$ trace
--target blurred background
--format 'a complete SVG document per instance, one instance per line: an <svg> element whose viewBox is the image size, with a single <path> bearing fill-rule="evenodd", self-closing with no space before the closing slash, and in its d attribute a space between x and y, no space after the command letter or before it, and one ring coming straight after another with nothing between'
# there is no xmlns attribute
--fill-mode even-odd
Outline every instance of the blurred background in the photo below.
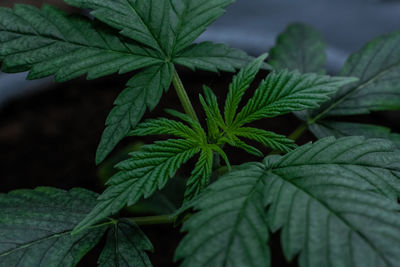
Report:
<svg viewBox="0 0 400 267"><path fill-rule="evenodd" d="M116 97L124 87L129 75L114 75L93 81L87 81L83 78L60 84L55 84L51 77L33 81L25 81L26 73L16 74L5 74L0 72L0 161L1 173L0 193L19 188L33 188L40 185L53 186L66 189L78 186L100 192L104 190L103 183L112 173L112 164L124 157L128 149L137 149L141 143L151 142L151 138L132 139L124 140L118 147L107 162L98 168L94 164L94 155L104 127L104 123ZM334 74L338 72L349 54L358 50L373 37L400 29L400 1L390 0L239 0L228 9L226 14L214 24L200 37L199 41L208 40L224 43L243 49L255 56L265 52L275 43L276 36L285 29L288 24L294 22L304 22L318 29L323 35L328 45L328 72ZM148 227L144 229L154 243L156 252L150 256L155 266L171 266L173 252L180 237L179 230L169 226ZM202 72L194 73L185 69L180 69L182 78L196 107L199 107L198 98L203 83L209 85L222 96L225 95L232 74L213 74ZM289 134L295 127L295 118L291 115L268 121L268 129L284 134ZM25 3L40 6L45 2L59 7L69 12L81 12L67 6L60 0L1 0L0 6L12 7L16 3ZM162 104L145 116L150 117L162 116L164 108L175 108L180 106L174 91L170 90L164 97ZM381 125L396 127L399 113L393 112L389 114L379 113L360 120L379 121ZM94 266L98 250L87 256L81 266ZM279 248L274 254L276 266L281 266ZM232 159L233 164L243 162L243 155ZM300 142L312 139L312 135L306 135ZM190 172L189 168L179 174L183 176ZM258 160L250 156L245 160ZM169 190L179 190L179 185Z"/></svg>

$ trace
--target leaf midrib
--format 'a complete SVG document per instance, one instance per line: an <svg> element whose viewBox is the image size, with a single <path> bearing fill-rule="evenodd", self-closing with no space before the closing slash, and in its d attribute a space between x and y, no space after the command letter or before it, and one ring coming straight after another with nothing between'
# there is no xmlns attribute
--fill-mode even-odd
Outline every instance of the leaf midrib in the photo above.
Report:
<svg viewBox="0 0 400 267"><path fill-rule="evenodd" d="M20 35L21 37L23 36L27 36L38 37L46 39L47 39L54 42L48 45L51 45L57 42L64 43L83 48L88 48L102 50L111 53L119 53L117 54L132 56L155 59L160 61L160 63L163 62L160 58L152 56L148 54L145 56L146 55L135 54L127 52L117 51L119 50L113 50L109 48L110 47L106 48L99 46L91 46L75 42L71 42L61 39L54 37L38 35L30 34L26 33L22 34L18 32L6 30L8 32ZM25 50L27 51L22 51L14 54L27 52L30 50ZM8 54L7 53L6 57L10 55ZM121 43L125 44L121 40ZM157 64L156 62L152 65Z"/></svg>

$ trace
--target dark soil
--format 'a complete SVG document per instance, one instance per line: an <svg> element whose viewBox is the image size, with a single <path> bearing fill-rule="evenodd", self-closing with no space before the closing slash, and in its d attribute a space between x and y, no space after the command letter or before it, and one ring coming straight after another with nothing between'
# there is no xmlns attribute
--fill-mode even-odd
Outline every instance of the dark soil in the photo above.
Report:
<svg viewBox="0 0 400 267"><path fill-rule="evenodd" d="M98 169L94 163L95 152L103 130L106 117L113 105L113 101L124 86L129 76L113 76L93 81L87 81L80 79L62 84L57 84L50 88L8 103L0 109L0 164L2 176L0 190L4 193L17 188L33 188L37 186L52 186L65 189L69 189L73 187L83 187L101 193L104 189L103 185L98 176ZM155 246L155 253L149 255L155 267L174 266L172 262L173 252L182 236L177 228L167 225L160 226L148 226L143 229ZM224 99L231 75L212 75L200 72L198 76L190 72L183 71L183 81L187 88L197 110L201 112L198 97L203 82L216 91L220 99ZM283 134L289 134L300 123L290 114L276 119L260 121L257 126ZM154 111L147 113L146 117L152 117L163 116L163 109L168 108L181 109L173 89L164 96L162 103ZM385 113L378 113L371 117L358 118L359 121L376 122L400 130L393 115L389 116ZM237 164L247 161L259 159L229 148L227 152L233 164ZM284 266L281 253L278 244L280 235L274 235L273 240L273 266ZM101 249L100 244L93 252L86 256L80 266L96 266L97 255ZM113 154L117 154L120 149L136 140L128 138L121 143ZM300 144L313 139L309 134L299 140ZM181 173L189 173L192 167L189 163ZM152 138L145 138L140 141L151 142Z"/></svg>

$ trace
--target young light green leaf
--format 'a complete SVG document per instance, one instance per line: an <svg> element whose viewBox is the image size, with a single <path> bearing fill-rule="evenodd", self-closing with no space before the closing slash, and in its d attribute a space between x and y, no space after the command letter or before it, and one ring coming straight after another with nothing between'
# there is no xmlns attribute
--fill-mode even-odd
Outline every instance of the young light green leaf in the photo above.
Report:
<svg viewBox="0 0 400 267"><path fill-rule="evenodd" d="M355 123L347 122L327 121L323 120L317 124L313 124L309 126L310 131L318 138L323 138L329 136L334 136L338 138L348 136L364 136L368 138L382 138L387 139L393 142L396 146L400 148L400 134L390 132L392 131L388 128L380 126L368 124Z"/></svg>
<svg viewBox="0 0 400 267"><path fill-rule="evenodd" d="M295 111L303 110L318 107L319 104L328 100L330 95L334 94L339 88L347 84L352 83L358 80L357 78L341 77L332 77L323 75L311 74L301 74L296 71L292 71L282 70L284 71L274 72L267 76L266 80L262 81L258 89L256 90L254 95L240 112L237 116L233 124L234 126L239 127L247 123L264 118L273 117Z"/></svg>
<svg viewBox="0 0 400 267"><path fill-rule="evenodd" d="M227 126L231 125L234 119L239 104L244 94L250 85L253 81L256 75L259 71L263 62L267 58L268 54L264 54L255 60L250 63L249 65L242 69L240 71L235 77L234 75L232 82L229 87L229 91L225 103L224 114L225 118L225 122Z"/></svg>
<svg viewBox="0 0 400 267"><path fill-rule="evenodd" d="M150 51L142 48L133 43L122 40L103 27L95 26L93 22L82 17L68 17L62 12L45 4L41 10L27 5L15 5L14 9L0 8L0 60L3 61L2 68L3 72L18 72L30 70L29 79L35 79L45 77L54 74L57 81L66 81L87 73L87 79L93 79L116 72L123 73L162 62Z"/></svg>
<svg viewBox="0 0 400 267"><path fill-rule="evenodd" d="M290 70L297 70L302 73L315 73L324 74L326 61L325 43L320 33L313 28L305 24L299 23L295 23L288 26L284 32L278 36L276 44L270 51L270 58L269 63L277 70L289 69Z"/></svg>
<svg viewBox="0 0 400 267"><path fill-rule="evenodd" d="M86 253L99 242L107 227L103 226L96 226L81 232L76 235L71 235L72 230L87 214L95 206L97 194L81 189L74 189L67 191L45 187L41 187L33 190L20 190L12 191L7 194L0 194L0 261L2 266L55 266L75 266Z"/></svg>
<svg viewBox="0 0 400 267"><path fill-rule="evenodd" d="M195 131L186 125L180 122L163 118L159 118L157 119L151 119L137 125L135 129L128 134L131 136L136 136L159 135L172 135L176 137L187 139L198 139L197 135Z"/></svg>
<svg viewBox="0 0 400 267"><path fill-rule="evenodd" d="M171 115L182 120L183 121L189 124L191 127L196 133L198 138L196 139L200 141L199 144L203 144L207 143L207 136L205 132L200 123L192 118L186 114L171 109L167 109L166 112Z"/></svg>
<svg viewBox="0 0 400 267"><path fill-rule="evenodd" d="M110 113L106 121L106 128L101 138L101 140L96 153L96 163L98 164L102 162L106 157L123 138L127 136L131 128L134 128L141 119L146 110L146 106L151 110L157 105L161 97L162 93L168 89L171 83L174 68L171 63L165 63L160 65L150 67L136 75L128 82L128 88L123 91L114 102L115 106Z"/></svg>
<svg viewBox="0 0 400 267"><path fill-rule="evenodd" d="M203 42L198 44L194 44L178 54L177 54L173 60L173 62L180 65L185 66L193 70L198 69L214 72L222 71L233 72L237 69L246 65L250 62L253 58L249 56L244 52L240 50L231 48L223 44L216 44L209 42Z"/></svg>
<svg viewBox="0 0 400 267"><path fill-rule="evenodd" d="M273 232L282 230L281 238L284 254L288 260L292 260L298 253L300 266L367 266L396 266L400 259L400 206L397 201L400 187L400 155L389 141L375 139L367 140L359 136L341 139L325 138L313 144L308 144L280 158L268 156L264 163L265 169L258 174L265 178L266 186L265 196L268 207L268 221Z"/></svg>
<svg viewBox="0 0 400 267"><path fill-rule="evenodd" d="M213 92L208 86L204 85L203 84L203 89L205 98L205 102L202 96L200 96L200 101L206 113L207 119L211 121L214 121L219 127L224 128L225 128L225 122L221 114L217 98L215 94Z"/></svg>
<svg viewBox="0 0 400 267"><path fill-rule="evenodd" d="M293 140L289 139L282 135L279 135L275 133L261 129L249 127L241 127L229 133L231 134L242 137L259 142L265 146L277 151L288 152L297 147Z"/></svg>
<svg viewBox="0 0 400 267"><path fill-rule="evenodd" d="M108 216L114 214L127 205L129 206L135 204L141 197L148 198L158 189L162 189L170 178L174 177L176 172L182 164L199 152L201 152L197 142L181 139L171 139L169 140L156 142L151 145L144 146L143 150L131 153L131 158L116 165L120 171L107 182L109 186L99 198L96 206L75 229L74 232L77 233L98 222Z"/></svg>
<svg viewBox="0 0 400 267"><path fill-rule="evenodd" d="M228 132L226 135L226 142L232 146L235 147L242 149L250 154L261 157L265 156L264 155L261 151L254 147L247 144L235 135Z"/></svg>
<svg viewBox="0 0 400 267"><path fill-rule="evenodd" d="M191 199L196 196L204 190L209 183L209 180L212 172L213 160L213 151L211 147L207 146L206 147L202 147L200 155L195 167L191 174L190 178L188 180L186 185L185 198L186 201Z"/></svg>
<svg viewBox="0 0 400 267"><path fill-rule="evenodd" d="M199 99L204 111L206 115L206 120L208 132L208 137L212 143L219 139L220 135L219 127L219 124L225 125L224 124L223 118L221 121L217 122L213 114L215 114L213 112L202 96L203 95L199 95ZM219 112L219 108L218 111L219 115L221 115Z"/></svg>
<svg viewBox="0 0 400 267"><path fill-rule="evenodd" d="M246 178L241 171L230 172L226 177L220 178L190 203L199 212L193 215L184 223L183 230L188 232L176 250L175 260L184 259L181 267L226 266L246 266L261 267L270 266L270 253L267 245L269 234L263 202L263 194L264 182L259 173L263 173L263 169L254 164L249 166L244 170Z"/></svg>
<svg viewBox="0 0 400 267"><path fill-rule="evenodd" d="M121 220L113 225L109 230L105 246L99 258L98 263L98 267L112 267L116 266L123 267L151 267L152 265L148 257L145 252L146 250L153 251L153 247L151 243L145 235L139 228L139 227L127 220Z"/></svg>

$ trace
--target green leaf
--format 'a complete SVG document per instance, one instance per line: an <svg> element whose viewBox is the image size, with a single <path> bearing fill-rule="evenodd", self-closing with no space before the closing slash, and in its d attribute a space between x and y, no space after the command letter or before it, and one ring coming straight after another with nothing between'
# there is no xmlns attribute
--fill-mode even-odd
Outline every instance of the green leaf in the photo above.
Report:
<svg viewBox="0 0 400 267"><path fill-rule="evenodd" d="M127 220L121 220L113 225L108 232L105 246L99 258L98 263L98 267L112 267L116 266L123 267L151 267L152 265L148 257L145 252L147 250L153 251L153 247L151 243L145 235L139 228L139 227Z"/></svg>
<svg viewBox="0 0 400 267"><path fill-rule="evenodd" d="M184 223L183 230L188 232L176 250L175 260L184 259L181 267L226 266L246 266L261 267L270 266L270 253L267 245L269 234L263 202L263 194L264 182L259 173L264 171L255 164L247 166L246 170L232 172L213 183L200 195L192 202L192 206L200 212L194 214Z"/></svg>
<svg viewBox="0 0 400 267"><path fill-rule="evenodd" d="M172 139L164 141L158 141L151 145L144 146L142 151L135 152L131 153L131 158L115 165L120 171L107 182L109 186L99 198L96 206L75 229L74 232L77 233L98 222L106 217L116 213L126 205L130 206L136 203L141 197L148 198L158 189L162 189L170 178L174 177L176 172L181 165L200 151L200 149L197 143L189 140L179 139Z"/></svg>
<svg viewBox="0 0 400 267"><path fill-rule="evenodd" d="M281 238L284 254L289 261L299 254L299 266L397 266L400 259L400 207L397 201L400 187L400 155L389 141L375 139L367 140L360 137L349 137L336 140L332 138L325 138L313 144L308 144L282 157L267 157L259 174L264 177L266 184L266 203L269 207L268 212L268 221L273 232L281 230Z"/></svg>
<svg viewBox="0 0 400 267"><path fill-rule="evenodd" d="M398 74L400 71L400 51L394 48L400 40L400 32L395 32L377 38L368 43L365 47L355 54L351 55L340 73L341 75L359 77L359 82L351 86L343 87L331 100L327 102L318 109L312 111L309 115L311 124L317 122L321 119L332 116L343 116L361 114L366 114L372 111L387 110L397 110L400 106L400 101L399 94L400 90L399 85L400 80Z"/></svg>
<svg viewBox="0 0 400 267"><path fill-rule="evenodd" d="M166 112L171 115L182 120L190 125L197 135L196 142L199 144L206 144L207 142L207 136L205 132L200 123L196 120L195 120L186 114L171 109L167 109Z"/></svg>
<svg viewBox="0 0 400 267"><path fill-rule="evenodd" d="M356 134L375 137L386 137L398 143L397 135L391 135L383 128L378 126L351 124L344 125L326 121L326 117L366 114L372 111L389 110L397 110L400 106L399 93L400 91L398 74L400 70L400 52L395 48L400 40L400 32L395 32L377 38L368 43L365 47L358 52L350 56L343 69L340 74L342 75L359 77L359 82L353 85L344 87L329 101L323 104L320 108L308 112L307 116L301 116L302 119L307 120L310 130L316 134L320 135L322 131L326 132L328 123L328 127L341 128L330 132L336 136L346 135L349 133L352 135ZM361 128L356 129L357 125Z"/></svg>
<svg viewBox="0 0 400 267"><path fill-rule="evenodd" d="M322 138L328 136L334 136L338 138L348 136L364 136L368 138L382 138L387 139L393 142L396 146L400 148L400 134L390 132L392 131L388 128L380 126L368 124L354 123L346 122L326 121L322 120L317 124L313 124L309 127L313 134L318 138Z"/></svg>
<svg viewBox="0 0 400 267"><path fill-rule="evenodd" d="M179 24L172 24L178 27L171 27L172 31L176 33L173 52L176 54L190 45L205 31L208 26L224 13L224 9L235 1L233 0L214 0L211 2L207 0L169 0L173 3L174 9L177 13L179 18Z"/></svg>
<svg viewBox="0 0 400 267"><path fill-rule="evenodd" d="M95 26L93 22L82 17L68 17L62 12L45 4L41 10L27 5L15 5L14 9L0 8L0 60L3 61L2 68L3 72L20 72L30 70L29 79L36 79L55 74L56 81L66 81L87 73L87 78L92 79L111 74L115 72L124 73L161 62L151 51L140 47L133 43L122 40L100 25Z"/></svg>
<svg viewBox="0 0 400 267"><path fill-rule="evenodd" d="M91 14L98 19L117 29L121 30L120 33L134 40L151 47L159 52L161 56L170 57L176 54L191 44L206 28L210 24L224 12L224 8L233 2L232 0L218 0L211 3L205 0L157 0L153 1L143 0L116 0L112 1L100 0L65 0L68 4L80 7L93 9Z"/></svg>
<svg viewBox="0 0 400 267"><path fill-rule="evenodd" d="M325 70L326 60L325 43L320 33L313 28L305 24L299 23L295 23L288 26L284 32L278 36L276 44L270 51L270 58L269 63L277 70L289 69L290 70L297 70L302 73L315 73L324 74Z"/></svg>
<svg viewBox="0 0 400 267"><path fill-rule="evenodd" d="M223 128L225 127L225 122L221 114L219 106L217 97L209 87L205 85L203 85L203 89L205 97L205 102L201 95L200 96L200 100L204 109L206 113L207 118L210 122L212 121L220 127Z"/></svg>
<svg viewBox="0 0 400 267"><path fill-rule="evenodd" d="M205 101L200 95L200 101L206 114L209 133L209 139L216 144L221 145L227 143L231 145L242 149L251 154L262 157L264 155L258 149L243 142L238 136L241 136L249 139L258 141L264 145L273 149L287 152L296 146L294 142L280 135L270 132L253 128L240 127L244 125L236 121L236 112L239 104L244 94L255 77L267 55L265 54L253 61L246 67L241 70L238 75L234 77L229 89L225 104L224 119L222 116L218 104L217 98L210 88L204 86Z"/></svg>
<svg viewBox="0 0 400 267"><path fill-rule="evenodd" d="M256 75L259 71L263 62L267 58L268 54L264 54L253 61L247 66L241 70L235 77L234 75L232 82L229 87L229 91L225 103L224 113L226 125L231 125L235 117L238 106L241 101L244 94L250 85L253 81Z"/></svg>
<svg viewBox="0 0 400 267"><path fill-rule="evenodd" d="M277 151L288 152L297 147L293 140L289 139L282 135L279 135L275 133L261 129L249 127L241 127L229 133L231 134L242 137L259 142L265 146Z"/></svg>
<svg viewBox="0 0 400 267"><path fill-rule="evenodd" d="M187 182L186 186L187 188L185 192L185 201L189 200L196 196L204 190L209 183L210 177L212 172L213 160L213 151L211 147L207 146L206 147L202 147L200 155L195 167L191 174L191 175Z"/></svg>
<svg viewBox="0 0 400 267"><path fill-rule="evenodd" d="M227 133L227 138L226 142L232 146L242 149L250 154L257 156L262 157L264 156L262 152L256 148L247 144L235 135L230 133Z"/></svg>
<svg viewBox="0 0 400 267"><path fill-rule="evenodd" d="M208 138L209 138L211 142L213 142L217 141L220 136L220 132L218 126L221 122L223 126L224 124L223 118L221 121L217 122L212 111L210 106L209 106L201 95L199 95L199 99L204 111L206 115L206 121L208 132ZM218 113L220 117L221 119L222 117L218 109L217 114Z"/></svg>
<svg viewBox="0 0 400 267"><path fill-rule="evenodd" d="M134 128L141 119L146 110L146 106L151 110L157 105L164 91L168 90L171 83L174 68L171 63L166 63L159 65L150 67L136 75L128 82L128 88L123 91L114 102L115 106L110 113L106 121L106 128L101 138L101 140L96 153L96 163L98 164L102 162L106 157L123 138L127 136L131 128Z"/></svg>
<svg viewBox="0 0 400 267"><path fill-rule="evenodd" d="M230 48L223 44L216 44L209 42L203 42L198 44L194 44L175 56L173 60L174 63L185 66L193 70L198 69L214 72L222 71L233 72L237 69L244 66L250 62L252 58L242 51L237 49Z"/></svg>
<svg viewBox="0 0 400 267"><path fill-rule="evenodd" d="M107 227L99 225L83 231L76 235L71 235L72 230L87 214L95 206L97 194L83 189L74 189L67 191L46 187L41 187L33 190L20 190L12 191L7 194L0 194L0 261L2 266L44 266L48 267L57 266L75 266L83 256L95 246L101 238Z"/></svg>
<svg viewBox="0 0 400 267"><path fill-rule="evenodd" d="M180 122L163 118L159 118L157 119L151 119L139 124L134 130L129 133L130 136L136 136L159 135L171 135L182 138L187 139L196 139L197 135L196 132L186 125Z"/></svg>
<svg viewBox="0 0 400 267"><path fill-rule="evenodd" d="M240 112L237 116L233 124L238 127L250 122L264 118L273 117L291 112L303 110L318 107L320 103L324 102L329 99L329 96L335 93L341 86L357 81L357 78L341 77L335 77L313 74L301 74L296 71L292 71L282 70L284 71L274 72L268 75L266 80L262 81L258 89L256 90L254 95Z"/></svg>
<svg viewBox="0 0 400 267"><path fill-rule="evenodd" d="M151 5L153 1L148 1L140 0L136 1L132 0L115 0L111 1L101 0L65 0L66 3L77 7L93 9L91 14L98 19L114 28L119 29L121 34L150 47L162 54L163 50L159 38L161 34L161 27L157 27L157 32L153 32L152 23L152 19L159 18L165 14L163 8L157 8ZM165 2L169 3L169 1L157 1L162 5ZM161 23L166 22L163 20L157 20L157 23Z"/></svg>

